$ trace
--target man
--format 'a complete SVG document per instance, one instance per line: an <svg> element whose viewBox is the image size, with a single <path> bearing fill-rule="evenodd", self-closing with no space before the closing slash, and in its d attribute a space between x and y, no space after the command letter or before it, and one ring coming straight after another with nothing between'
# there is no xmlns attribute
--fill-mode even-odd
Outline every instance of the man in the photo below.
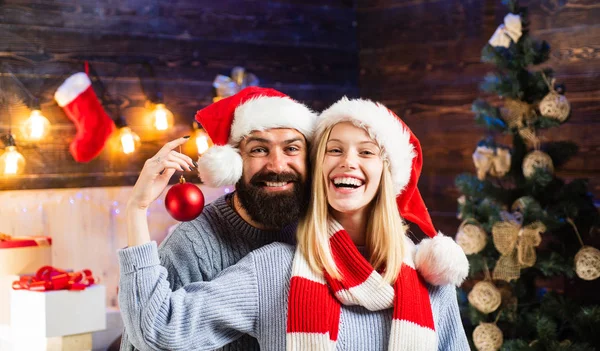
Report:
<svg viewBox="0 0 600 351"><path fill-rule="evenodd" d="M236 191L220 198L205 207L201 215L192 221L181 223L161 244L159 250L162 265L167 269L171 288L175 290L189 283L212 280L222 270L234 264L251 251L275 241L294 243L296 223L308 202L308 143L312 135L317 115L303 105L272 89L251 87L198 111L196 119L208 133L215 145L198 160L198 169L201 179L208 185L214 187L236 184ZM259 350L258 345L254 339L246 335L221 350ZM124 332L120 350L134 350Z"/></svg>

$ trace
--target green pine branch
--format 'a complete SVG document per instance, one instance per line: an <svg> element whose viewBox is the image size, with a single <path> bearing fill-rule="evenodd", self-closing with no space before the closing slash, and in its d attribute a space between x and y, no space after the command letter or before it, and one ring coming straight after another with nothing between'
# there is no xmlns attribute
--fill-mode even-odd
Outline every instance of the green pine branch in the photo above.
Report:
<svg viewBox="0 0 600 351"><path fill-rule="evenodd" d="M541 64L545 62L549 59L550 53L550 48L549 44L545 41L540 41L534 39L526 33L521 37L517 46L517 50L519 51L519 57L523 60L522 64L524 68L530 65L537 65Z"/></svg>
<svg viewBox="0 0 600 351"><path fill-rule="evenodd" d="M594 306L582 307L575 316L573 324L573 329L578 338L585 340L592 345L600 345L600 306L596 305Z"/></svg>
<svg viewBox="0 0 600 351"><path fill-rule="evenodd" d="M510 340L506 340L503 344L501 350L502 351L529 351L533 350L525 340L519 339L512 339Z"/></svg>
<svg viewBox="0 0 600 351"><path fill-rule="evenodd" d="M538 257L535 266L545 277L551 277L556 276L563 275L569 278L574 278L575 274L573 267L573 256L565 257L556 252L551 252L549 255L547 254L538 255Z"/></svg>
<svg viewBox="0 0 600 351"><path fill-rule="evenodd" d="M544 315L537 319L536 328L538 337L542 342L547 343L548 341L552 341L557 340L557 330L558 326L556 322L547 316Z"/></svg>

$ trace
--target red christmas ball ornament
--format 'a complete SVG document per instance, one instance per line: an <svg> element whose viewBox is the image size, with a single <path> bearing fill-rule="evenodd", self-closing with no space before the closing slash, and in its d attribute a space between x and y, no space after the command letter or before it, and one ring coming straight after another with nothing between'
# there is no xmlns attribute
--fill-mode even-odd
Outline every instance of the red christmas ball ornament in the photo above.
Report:
<svg viewBox="0 0 600 351"><path fill-rule="evenodd" d="M191 183L186 183L185 178L181 176L179 183L171 187L167 193L165 199L165 206L169 214L175 219L179 221L190 221L197 217L202 211L204 207L204 196L199 187Z"/></svg>

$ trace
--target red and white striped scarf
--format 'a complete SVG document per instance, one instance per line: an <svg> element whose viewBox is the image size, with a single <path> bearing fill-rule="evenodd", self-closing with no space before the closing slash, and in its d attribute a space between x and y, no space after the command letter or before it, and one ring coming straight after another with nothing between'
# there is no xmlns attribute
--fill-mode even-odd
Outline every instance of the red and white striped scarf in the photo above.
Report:
<svg viewBox="0 0 600 351"><path fill-rule="evenodd" d="M372 311L387 309L393 307L393 317L388 350L401 350L422 351L437 350L437 336L435 330L428 290L423 280L414 268L413 258L414 252L414 243L407 248L399 277L393 286L383 280L381 276L361 254L352 241L348 234L338 222L331 220L329 226L330 244L335 262L343 277L341 281L322 273L311 270L304 256L297 249L294 258L288 304L287 331L286 338L287 350L335 350L338 335L341 310L341 305L360 305Z"/></svg>

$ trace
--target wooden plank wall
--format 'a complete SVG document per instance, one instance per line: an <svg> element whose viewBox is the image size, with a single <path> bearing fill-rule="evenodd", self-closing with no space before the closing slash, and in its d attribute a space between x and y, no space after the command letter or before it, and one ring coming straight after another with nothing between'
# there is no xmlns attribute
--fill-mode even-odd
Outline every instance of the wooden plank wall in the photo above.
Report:
<svg viewBox="0 0 600 351"><path fill-rule="evenodd" d="M352 2L342 0L310 1L296 0L244 1L184 0L157 1L137 0L120 1L102 0L62 1L40 0L5 0L0 5L0 79L3 87L15 86L6 72L12 71L33 94L41 98L43 112L52 124L51 136L36 144L19 141L19 129L13 128L22 153L28 161L25 175L0 181L0 190L127 185L133 184L144 160L151 156L166 140L189 133L196 110L210 103L213 96L212 81L218 73L228 75L234 66L242 66L259 77L261 85L278 89L319 111L345 94L355 97L358 93L358 64L355 28L355 12ZM64 79L82 69L85 59L95 68L109 93L120 100L127 123L142 137L143 143L140 151L127 158L107 146L98 158L86 164L76 163L68 152L68 146L75 134L75 128L53 100L54 91ZM153 133L144 117L148 113L147 102L158 91L162 91L166 105L175 113L176 126L165 134ZM0 134L6 134L11 124L16 126L28 116L28 108L12 98L9 118L5 106L0 111ZM154 69L154 77L147 71L148 64Z"/></svg>
<svg viewBox="0 0 600 351"><path fill-rule="evenodd" d="M82 1L6 0L0 6L0 64L14 72L33 93L41 98L43 111L53 124L52 135L38 144L19 143L28 161L26 174L13 180L1 179L0 189L18 189L126 185L133 183L143 162L166 140L187 133L195 111L209 103L213 95L211 83L216 74L227 74L234 65L242 65L259 77L264 85L277 88L319 110L344 94L360 95L381 101L404 117L424 144L425 164L421 186L428 205L445 230L455 230L456 192L452 184L456 174L473 169L471 154L483 131L472 123L470 104L479 95L478 84L491 67L480 63L480 51L506 13L506 8L495 0L360 0L356 8L354 2L345 0L311 1L288 0L219 2L186 0L165 2L134 0L122 2L86 0ZM532 34L551 43L553 51L550 63L567 87L567 95L573 107L573 117L566 125L545 135L550 139L580 140L581 152L560 171L563 177L589 177L594 194L600 189L597 133L600 90L597 81L600 63L600 7L595 0L572 0L566 1L532 0L523 2L529 6ZM111 94L123 101L123 113L144 141L141 151L127 158L108 148L95 160L87 164L76 164L68 152L68 145L76 129L51 98L56 88L68 75L81 70L83 60L90 60ZM176 114L177 124L169 133L157 135L146 127L147 98L142 87L151 95L155 89L162 91L168 106ZM10 111L15 124L27 117L27 108L17 106ZM3 109L0 115L0 133L7 133L10 122ZM143 64L153 65L156 79L150 79ZM4 70L0 69L3 86L11 83Z"/></svg>
<svg viewBox="0 0 600 351"><path fill-rule="evenodd" d="M460 173L475 171L471 156L477 143L483 135L483 129L475 125L470 109L472 101L479 96L478 86L484 76L492 67L480 62L480 51L508 11L498 0L359 0L357 12L360 71L359 83L361 96L380 101L402 116L420 140L424 150L424 167L420 187L437 227L449 234L455 234L459 221L455 218L458 193L454 187L454 177ZM600 3L595 0L529 0L521 3L529 8L532 35L549 43L553 51L548 64L555 70L558 82L565 84L573 115L567 124L543 134L548 140L572 140L580 145L580 153L559 170L559 175L568 179L578 177L589 178L591 190L596 196L600 196L600 118L600 17Z"/></svg>

